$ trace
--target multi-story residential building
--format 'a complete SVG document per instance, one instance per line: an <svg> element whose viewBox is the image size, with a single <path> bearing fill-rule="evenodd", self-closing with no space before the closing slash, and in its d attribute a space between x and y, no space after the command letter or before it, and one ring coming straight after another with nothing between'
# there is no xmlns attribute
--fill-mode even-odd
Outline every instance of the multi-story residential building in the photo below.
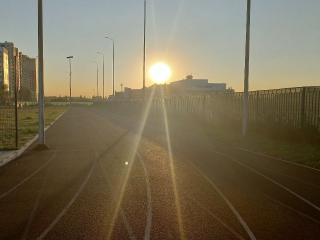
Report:
<svg viewBox="0 0 320 240"><path fill-rule="evenodd" d="M22 55L21 60L21 86L28 87L31 91L33 100L37 100L37 63L36 58L31 58L26 55Z"/></svg>
<svg viewBox="0 0 320 240"><path fill-rule="evenodd" d="M3 43L0 43L0 46L4 47L7 49L8 53L9 79L9 90L10 98L13 98L15 93L15 86L17 86L17 91L19 90L20 80L20 76L19 57L19 49L14 47L14 44L11 42L7 42L7 41Z"/></svg>
<svg viewBox="0 0 320 240"><path fill-rule="evenodd" d="M9 70L8 55L8 51L5 47L1 46L0 47L0 86L2 86L7 85L9 88Z"/></svg>

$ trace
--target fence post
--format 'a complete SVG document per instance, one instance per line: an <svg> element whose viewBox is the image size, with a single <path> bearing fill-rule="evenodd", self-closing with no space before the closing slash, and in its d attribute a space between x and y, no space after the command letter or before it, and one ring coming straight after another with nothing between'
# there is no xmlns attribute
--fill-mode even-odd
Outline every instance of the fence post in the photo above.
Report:
<svg viewBox="0 0 320 240"><path fill-rule="evenodd" d="M299 127L304 128L305 124L305 108L306 92L306 88L304 87L302 92L301 103L301 126Z"/></svg>
<svg viewBox="0 0 320 240"><path fill-rule="evenodd" d="M14 83L15 81L14 87L15 87L14 91L15 95L15 131L16 129L15 136L15 148L18 149L18 108L17 104L18 104L17 94L18 88L17 84L18 80L17 71L17 56L14 56Z"/></svg>

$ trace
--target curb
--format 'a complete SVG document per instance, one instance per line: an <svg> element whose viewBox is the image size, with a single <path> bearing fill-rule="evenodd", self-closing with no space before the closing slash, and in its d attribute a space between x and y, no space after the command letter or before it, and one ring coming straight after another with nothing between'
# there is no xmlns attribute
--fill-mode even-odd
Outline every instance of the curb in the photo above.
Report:
<svg viewBox="0 0 320 240"><path fill-rule="evenodd" d="M2 162L0 163L0 167L1 167L10 162L19 156L32 144L38 139L38 133L34 138L29 141L23 146L18 150L15 151L10 155ZM60 117L68 111L68 109L60 115L51 123L46 127L45 127L44 131L45 131L51 127Z"/></svg>

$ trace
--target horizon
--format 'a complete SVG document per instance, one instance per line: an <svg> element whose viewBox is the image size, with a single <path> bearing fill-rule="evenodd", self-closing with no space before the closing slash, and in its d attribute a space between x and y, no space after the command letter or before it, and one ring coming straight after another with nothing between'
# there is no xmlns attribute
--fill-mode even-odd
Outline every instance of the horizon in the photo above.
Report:
<svg viewBox="0 0 320 240"><path fill-rule="evenodd" d="M111 73L112 42L103 38L107 36L115 39L115 91L120 91L120 82L125 87L136 89L142 88L143 12L143 1L137 3L123 2L125 3L96 1L92 4L85 1L73 1L64 2L60 0L53 2L44 2L44 63L45 95L68 95L69 77L66 73L69 67L66 57L73 54L72 65L72 92L76 95L91 96L96 84L96 66L90 61L97 61L99 65L99 91L102 96L102 57L95 52L99 51L105 54L105 96L111 95ZM243 92L243 83L246 3L234 0L226 1L213 1L205 0L199 4L190 0L180 1L164 1L158 2L151 0L147 2L146 69L146 86L154 85L148 74L150 67L157 62L164 62L171 68L172 74L167 83L183 79L188 72L192 72L196 79L201 78L208 79L210 83L225 83L237 92ZM284 0L286 1L253 1L251 12L251 36L249 86L249 91L319 85L320 69L319 59L320 55L320 31L318 27L320 2L315 0L311 0L306 3ZM37 5L20 0L13 2L5 2L0 10L1 16L7 23L2 26L1 42L13 42L23 54L33 57L37 57ZM4 9L15 9L16 14L14 15Z"/></svg>

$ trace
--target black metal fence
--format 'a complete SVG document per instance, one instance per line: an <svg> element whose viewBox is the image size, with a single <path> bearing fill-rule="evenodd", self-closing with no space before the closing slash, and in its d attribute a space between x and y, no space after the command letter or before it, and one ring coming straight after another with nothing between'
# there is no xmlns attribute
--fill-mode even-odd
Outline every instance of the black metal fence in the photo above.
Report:
<svg viewBox="0 0 320 240"><path fill-rule="evenodd" d="M297 129L303 129L308 128L320 132L320 87L299 87L297 88L290 88L269 90L255 91L249 92L248 111L248 120L249 124L257 126L275 125ZM243 93L223 93L225 94L204 95L181 97L165 97L150 100L152 109L159 109L165 106L168 112L173 112L197 115L209 122L216 124L228 124L241 126L243 114ZM129 101L117 101L114 103L116 108L120 108L125 110L137 110L146 104L141 100L131 100ZM106 103L111 106L113 103Z"/></svg>

